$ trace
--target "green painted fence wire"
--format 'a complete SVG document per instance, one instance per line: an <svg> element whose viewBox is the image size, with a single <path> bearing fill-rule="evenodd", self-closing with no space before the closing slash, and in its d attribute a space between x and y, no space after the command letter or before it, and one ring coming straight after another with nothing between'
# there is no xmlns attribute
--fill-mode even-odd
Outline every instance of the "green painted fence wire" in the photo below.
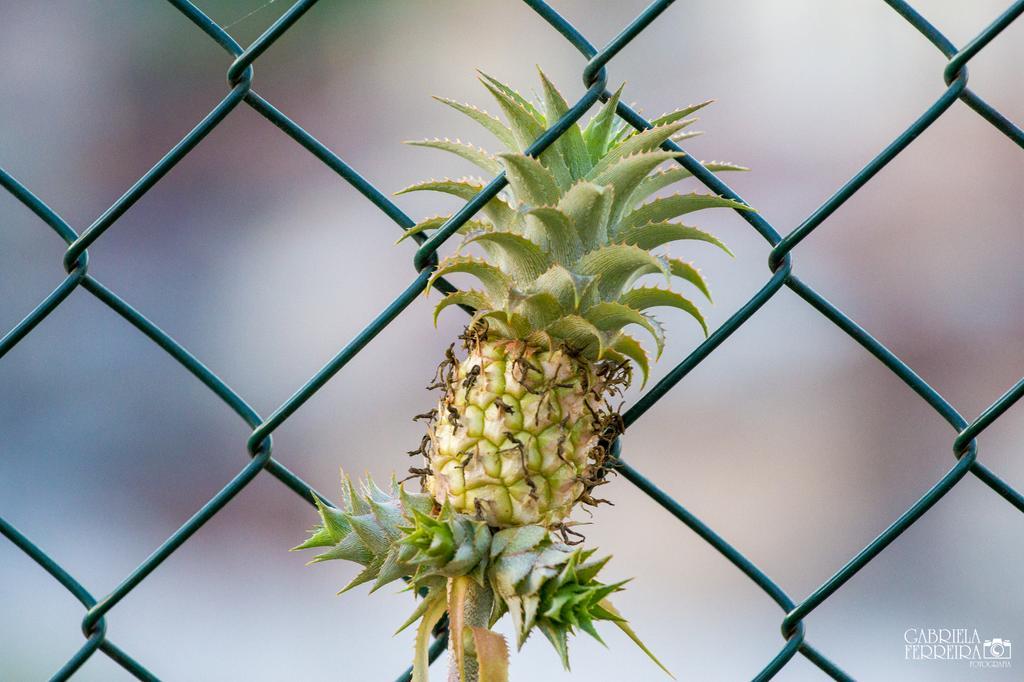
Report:
<svg viewBox="0 0 1024 682"><path fill-rule="evenodd" d="M242 102L251 107L330 168L405 231L415 222L346 162L253 90L253 64L280 36L293 27L318 0L298 0L246 49L188 0L166 0L233 58L227 70L228 93L193 129L81 234L10 174L0 167L0 184L68 244L63 260L65 275L52 292L0 340L0 359L81 286L153 341L233 410L252 430L246 446L252 459L213 497L108 594L98 599L38 546L0 515L0 532L72 594L86 608L81 627L86 641L53 675L54 680L67 680L98 650L140 680L157 680L157 676L113 643L108 634L107 615L154 570L264 470L311 504L313 488L272 456L272 434L420 295L438 262L437 249L508 183L501 173L429 237L413 235L419 247L412 258L416 276L402 293L284 403L265 418L191 353L88 272L88 248ZM712 546L763 590L785 612L781 622L782 648L752 679L771 680L798 652L836 681L853 678L808 642L804 620L970 473L1023 513L1024 496L978 461L977 437L1024 395L1023 378L971 423L890 350L794 274L793 250L959 99L1023 150L1024 132L968 87L968 62L1024 12L1024 0L1018 0L961 49L956 47L906 1L883 0L949 60L941 75L947 87L940 97L896 138L796 228L783 237L760 213L736 212L769 243L768 279L759 291L623 415L629 427L785 286L850 336L903 381L952 427L954 466L911 507L807 597L797 602L751 561L624 459L618 441L614 449L622 475ZM597 102L608 100L606 66L674 1L656 0L600 51L543 0L523 1L582 54L585 94L526 150L538 156ZM743 202L742 198L688 154L677 161L713 192ZM637 130L652 126L634 110L620 101L616 113ZM430 651L432 661L444 651L448 635L442 622ZM441 278L434 285L446 293L455 289ZM663 145L666 150L683 151L671 140ZM398 680L409 680L412 672L407 670Z"/></svg>

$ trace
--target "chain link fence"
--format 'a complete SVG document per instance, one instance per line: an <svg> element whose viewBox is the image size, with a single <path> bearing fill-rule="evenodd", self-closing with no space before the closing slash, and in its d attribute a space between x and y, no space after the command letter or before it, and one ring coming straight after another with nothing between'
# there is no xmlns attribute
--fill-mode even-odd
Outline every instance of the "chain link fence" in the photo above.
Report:
<svg viewBox="0 0 1024 682"><path fill-rule="evenodd" d="M430 237L415 235L419 247L412 258L416 276L402 293L281 406L264 418L195 356L88 272L88 248L241 103L253 108L351 185L404 230L415 222L356 170L253 90L253 64L284 32L289 31L318 0L299 0L246 49L188 0L167 1L234 59L226 72L230 90L221 102L88 228L79 233L11 174L0 168L0 184L68 244L63 261L66 274L58 286L0 341L0 358L21 342L75 290L83 287L161 348L218 397L253 430L246 444L252 461L109 593L97 598L49 554L0 516L0 532L80 601L86 611L81 626L86 642L54 674L55 681L68 679L99 650L140 680L159 678L109 637L106 615L264 470L308 503L312 503L312 488L272 456L272 434L420 295L438 262L437 249L507 184L500 174ZM908 386L952 427L953 466L910 508L808 596L797 602L763 571L624 459L617 442L615 452L621 474L722 554L782 608L782 647L754 678L769 680L799 653L835 680L849 680L856 671L847 672L828 654L815 648L808 640L803 620L921 517L969 473L1023 513L1024 497L978 460L977 437L1024 395L1024 378L996 400L974 420L970 422L890 350L794 274L794 248L959 100L1024 150L1024 132L968 87L968 62L1024 12L1024 0L1018 0L966 45L957 48L907 1L883 0L949 60L943 72L946 90L922 115L789 234L782 236L762 215L745 211L737 213L771 245L768 280L759 291L623 415L628 428L785 286L851 337ZM540 18L571 43L586 59L582 72L586 93L568 112L530 146L527 152L537 156L595 104L608 98L606 67L621 49L639 36L674 0L657 0L600 51L543 0L523 0ZM738 195L689 155L677 160L713 193L741 201ZM618 116L639 130L651 125L627 104L618 104ZM447 635L441 627L431 650L432 661L444 650ZM434 285L445 292L455 288L441 279ZM682 151L675 143L666 142L664 149Z"/></svg>

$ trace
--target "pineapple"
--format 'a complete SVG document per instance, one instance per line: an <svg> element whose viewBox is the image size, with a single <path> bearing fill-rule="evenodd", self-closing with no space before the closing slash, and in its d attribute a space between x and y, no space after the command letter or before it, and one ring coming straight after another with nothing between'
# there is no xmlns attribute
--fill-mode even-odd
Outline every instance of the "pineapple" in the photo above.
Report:
<svg viewBox="0 0 1024 682"><path fill-rule="evenodd" d="M549 348L492 335L489 326L486 332L476 327L468 356L452 369L452 379L437 409L438 417L429 434L431 475L426 478L427 487L439 503L449 502L456 511L477 515L495 528L541 523L548 526L565 519L574 504L599 482L605 458L604 448L618 430L614 414L602 397L629 376L615 365L594 366L565 347Z"/></svg>
<svg viewBox="0 0 1024 682"><path fill-rule="evenodd" d="M484 75L482 81L510 122L508 126L481 110L449 100L441 100L487 127L509 151L495 155L457 140L425 140L411 143L459 154L491 174L504 171L509 187L485 206L483 220L469 220L461 229L464 237L457 253L441 261L426 290L440 277L460 272L475 276L481 288L452 292L438 302L433 317L452 305L467 306L477 311L462 338L467 355L459 361L450 349L433 385L443 391L420 451L426 458L425 468L415 469L436 501L502 529L529 524L563 528L576 503L597 503L592 490L605 480L609 446L622 429L613 401L630 382L634 364L646 379L649 369L648 351L623 328L634 326L651 336L658 356L664 347L664 330L649 311L657 307L676 307L694 317L706 334L705 321L695 303L669 287L679 277L708 298L708 288L699 270L690 263L651 251L671 241L698 240L728 251L718 238L672 218L710 207L748 208L739 203L710 194L678 194L642 203L655 192L690 174L681 166L656 171L683 154L659 149L668 140L693 135L682 131L696 119L686 118L708 102L681 109L656 119L652 129L640 132L615 121L621 87L583 130L576 124L536 159L521 152L568 108L564 99L541 72L545 113L499 81ZM468 199L483 188L483 181L442 179L415 184L399 193L432 190ZM417 224L404 237L441 226L449 216L438 216ZM664 288L637 283L648 273L664 277ZM743 170L732 164L707 164L713 170ZM484 252L483 258L463 253L474 245Z"/></svg>
<svg viewBox="0 0 1024 682"><path fill-rule="evenodd" d="M413 494L394 481L384 490L369 480L360 490L344 475L343 503L339 509L317 500L321 522L298 549L328 548L312 561L349 560L363 567L344 590L373 581L373 590L402 578L422 600L403 628L417 622L411 680L428 682L428 639L447 611L450 655L449 682L508 682L508 650L503 638L489 629L508 612L520 647L535 629L545 634L568 669L567 639L579 629L600 640L594 621L608 620L623 630L658 666L664 669L608 600L625 582L603 583L596 578L608 559L592 560L593 551L570 546L573 507L602 502L593 495L611 467L609 449L623 429L615 400L630 383L636 367L646 382L650 364L647 350L624 328L637 326L652 338L657 358L665 345L664 331L649 310L669 306L688 312L707 332L699 307L671 287L678 277L710 299L704 278L693 264L652 251L670 242L695 239L728 251L714 236L672 219L705 208L747 206L718 196L692 193L645 200L690 173L672 162L682 154L660 150L662 143L695 135L684 131L704 102L657 118L652 128L638 133L615 118L621 87L584 128L574 125L536 159L522 152L569 107L542 72L544 112L514 90L486 75L481 78L508 120L508 124L470 105L440 100L486 127L508 151L495 155L461 141L434 139L411 143L455 153L494 175L504 171L509 187L485 205L482 218L466 221L457 253L439 262L426 291L441 277L461 272L477 278L480 288L450 292L435 306L434 317L453 304L475 311L461 339L462 359L451 344L430 388L442 390L437 407L423 416L430 424L418 450L425 465L410 469L425 491ZM468 200L486 186L482 180L429 180L401 191L440 191ZM435 216L409 229L403 238L441 227L451 216ZM661 275L666 286L650 286L639 281L644 275ZM706 163L711 171L746 170L729 163ZM479 247L484 258L464 252Z"/></svg>

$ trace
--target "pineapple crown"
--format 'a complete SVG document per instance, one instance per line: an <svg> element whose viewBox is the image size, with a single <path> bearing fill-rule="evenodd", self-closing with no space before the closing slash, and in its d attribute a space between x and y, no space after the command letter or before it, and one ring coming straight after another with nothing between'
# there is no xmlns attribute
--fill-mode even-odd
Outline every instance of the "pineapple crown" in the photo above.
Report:
<svg viewBox="0 0 1024 682"><path fill-rule="evenodd" d="M674 307L692 315L707 334L703 313L692 301L670 287L677 277L688 282L710 301L707 285L699 270L688 262L652 251L668 243L683 240L703 241L729 252L722 242L707 232L672 220L703 208L724 207L747 210L747 205L711 194L676 194L642 203L654 193L691 175L683 166L659 167L684 155L660 149L662 144L700 134L683 130L697 119L688 116L711 102L703 102L655 118L649 130L636 131L614 115L623 89L616 91L584 128L575 123L536 159L522 152L570 107L553 84L540 72L544 111L514 90L483 73L480 79L508 120L508 124L478 108L447 99L437 99L473 119L495 136L509 151L495 155L459 140L437 139L410 142L463 156L490 175L504 171L509 187L483 207L483 219L467 221L460 229L465 238L456 254L440 262L426 289L440 277L461 271L477 277L483 287L449 293L435 306L434 317L451 305L470 306L500 336L549 347L556 342L568 344L590 359L634 360L646 378L650 366L646 350L622 328L638 324L653 337L658 357L664 346L664 330L648 310L657 307ZM481 179L439 179L415 184L398 192L437 191L469 200L486 185ZM443 226L450 215L430 218L409 229L402 238ZM663 275L667 287L637 286L637 280L650 273ZM711 171L747 170L733 163L705 163ZM487 258L462 254L462 248L479 245Z"/></svg>

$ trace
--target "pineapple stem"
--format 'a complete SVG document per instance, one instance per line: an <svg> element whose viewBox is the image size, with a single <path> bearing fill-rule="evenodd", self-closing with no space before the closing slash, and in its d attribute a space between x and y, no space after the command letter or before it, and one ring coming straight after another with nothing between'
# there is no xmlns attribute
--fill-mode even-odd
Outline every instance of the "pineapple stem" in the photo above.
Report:
<svg viewBox="0 0 1024 682"><path fill-rule="evenodd" d="M450 634L449 641L449 682L480 682L480 665L476 655L476 648L473 636L473 628L487 628L494 598L493 593L489 585L482 586L469 576L460 576L448 580L448 601Z"/></svg>

